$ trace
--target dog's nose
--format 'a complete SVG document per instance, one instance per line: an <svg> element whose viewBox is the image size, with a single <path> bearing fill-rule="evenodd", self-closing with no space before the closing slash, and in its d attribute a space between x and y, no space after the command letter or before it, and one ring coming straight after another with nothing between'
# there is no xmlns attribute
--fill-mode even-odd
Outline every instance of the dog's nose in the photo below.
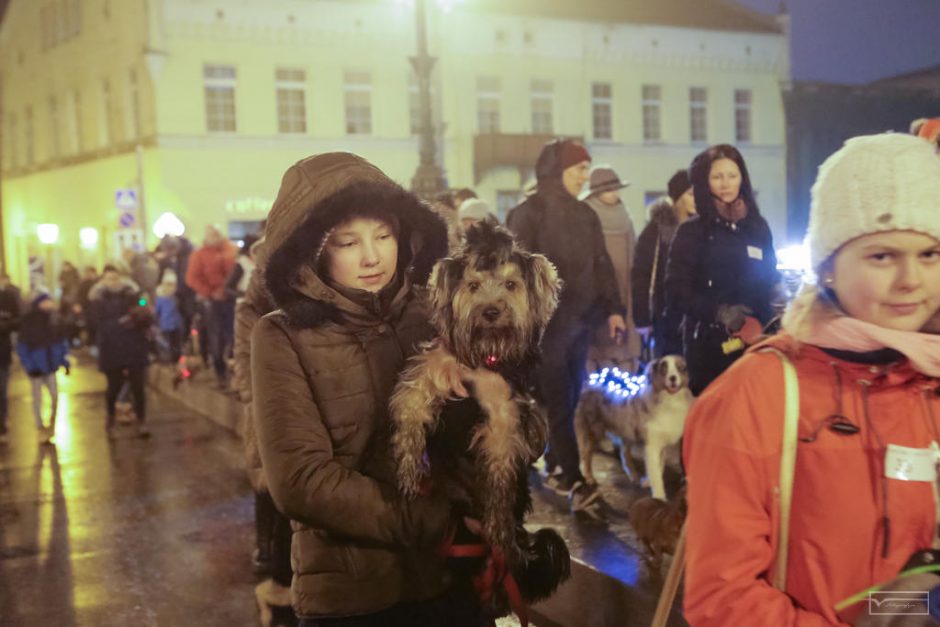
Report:
<svg viewBox="0 0 940 627"><path fill-rule="evenodd" d="M494 322L500 317L501 311L497 308L492 306L487 308L483 311L483 315L486 320L490 322Z"/></svg>

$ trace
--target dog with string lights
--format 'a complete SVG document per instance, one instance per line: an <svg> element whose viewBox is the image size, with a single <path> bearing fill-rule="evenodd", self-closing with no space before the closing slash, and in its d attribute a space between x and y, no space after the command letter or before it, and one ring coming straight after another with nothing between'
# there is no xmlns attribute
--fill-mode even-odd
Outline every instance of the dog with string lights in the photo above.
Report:
<svg viewBox="0 0 940 627"><path fill-rule="evenodd" d="M640 483L642 476L632 456L633 446L642 446L646 472L653 498L665 500L665 459L667 448L677 446L684 430L685 421L694 399L688 386L688 372L684 357L671 355L651 361L643 375L634 376L613 366L603 368L591 374L575 415L574 424L583 474L588 482L596 482L593 472L593 455L602 439L609 436L620 444L620 459L623 470L633 482Z"/></svg>
<svg viewBox="0 0 940 627"><path fill-rule="evenodd" d="M532 397L533 371L538 362L540 338L557 305L561 284L554 267L544 256L521 250L507 230L487 220L468 229L465 243L454 256L437 262L429 282L431 318L439 337L410 360L392 396L390 407L393 425L392 446L398 466L398 484L405 495L416 495L431 486L445 491L461 513L481 521L483 535L526 604L549 596L569 574L570 562L566 544L553 529L529 532L522 525L532 506L528 483L528 466L544 453L548 430L547 419ZM454 376L462 381L470 395L466 398L452 397ZM492 599L495 612L504 613L512 599Z"/></svg>

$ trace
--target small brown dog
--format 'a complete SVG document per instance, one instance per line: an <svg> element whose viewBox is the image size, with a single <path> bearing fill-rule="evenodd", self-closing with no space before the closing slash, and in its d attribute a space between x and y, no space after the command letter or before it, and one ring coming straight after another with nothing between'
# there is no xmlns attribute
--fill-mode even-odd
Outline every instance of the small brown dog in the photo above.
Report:
<svg viewBox="0 0 940 627"><path fill-rule="evenodd" d="M629 518L631 525L647 550L651 568L658 572L661 567L664 554L673 555L676 547L687 512L686 488L684 485L669 502L649 497L644 497L634 501L629 510Z"/></svg>

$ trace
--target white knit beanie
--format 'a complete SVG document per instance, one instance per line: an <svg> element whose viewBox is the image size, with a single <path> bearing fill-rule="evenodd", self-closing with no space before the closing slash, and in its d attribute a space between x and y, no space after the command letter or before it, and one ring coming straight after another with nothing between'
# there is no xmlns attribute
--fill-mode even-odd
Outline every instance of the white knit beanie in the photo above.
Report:
<svg viewBox="0 0 940 627"><path fill-rule="evenodd" d="M489 204L482 200L477 198L468 198L462 202L458 210L458 215L459 219L470 219L483 220L490 216L494 216Z"/></svg>
<svg viewBox="0 0 940 627"><path fill-rule="evenodd" d="M929 143L920 138L905 134L887 133L853 138L823 163L811 192L811 204L807 240L813 268L817 269L844 244L858 237L872 233L899 230L910 230L924 233L940 241L940 159Z"/></svg>

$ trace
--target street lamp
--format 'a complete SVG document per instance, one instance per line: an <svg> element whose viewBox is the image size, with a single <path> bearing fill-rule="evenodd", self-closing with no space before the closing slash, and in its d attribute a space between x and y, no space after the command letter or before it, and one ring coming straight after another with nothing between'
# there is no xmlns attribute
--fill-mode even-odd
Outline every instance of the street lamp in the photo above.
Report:
<svg viewBox="0 0 940 627"><path fill-rule="evenodd" d="M55 272L53 268L53 257L54 245L58 242L60 230L58 224L44 223L36 225L36 233L38 238L44 249L45 255L44 266L45 264L45 277L46 285L51 293L54 282Z"/></svg>
<svg viewBox="0 0 940 627"><path fill-rule="evenodd" d="M168 235L176 237L182 236L185 231L185 226L181 220L174 214L170 212L165 212L158 217L153 226L153 232L159 240Z"/></svg>
<svg viewBox="0 0 940 627"><path fill-rule="evenodd" d="M90 227L82 227L79 232L79 236L82 248L89 250L94 250L97 246L99 239L99 234L96 228Z"/></svg>
<svg viewBox="0 0 940 627"><path fill-rule="evenodd" d="M418 81L420 124L420 161L412 181L412 189L417 195L430 199L446 188L443 172L437 164L437 149L434 133L430 91L431 75L436 59L428 54L425 6L426 0L415 0L415 10L417 45L417 54L410 59ZM438 0L439 5L445 10L449 10L458 0Z"/></svg>

